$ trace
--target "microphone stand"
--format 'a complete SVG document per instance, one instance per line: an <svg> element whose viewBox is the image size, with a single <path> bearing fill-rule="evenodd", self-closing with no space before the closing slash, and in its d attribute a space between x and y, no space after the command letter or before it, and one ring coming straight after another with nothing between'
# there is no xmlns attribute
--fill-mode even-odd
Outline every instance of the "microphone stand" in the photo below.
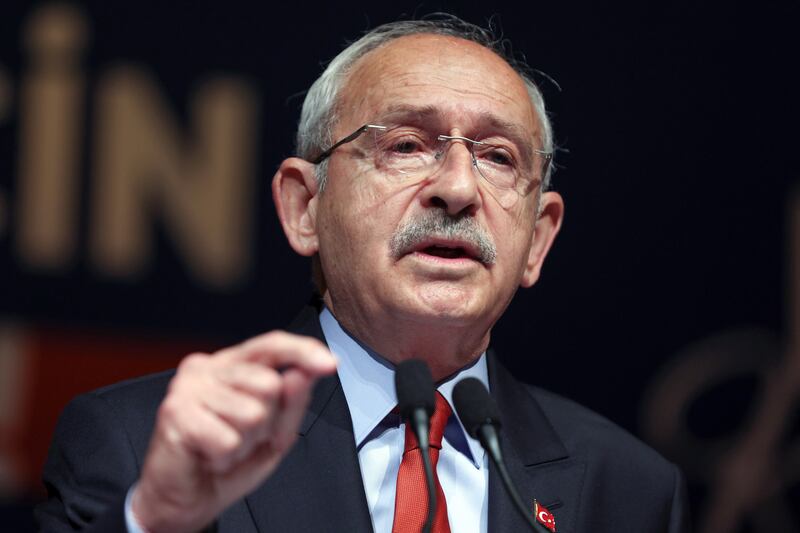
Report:
<svg viewBox="0 0 800 533"><path fill-rule="evenodd" d="M428 510L426 520L422 530L423 533L430 533L435 515L437 502L434 477L430 453L430 447L428 431L429 423L427 414L424 409L415 409L411 414L408 421L417 439L419 446L419 450L422 455L423 464L426 481L426 486L428 493Z"/></svg>

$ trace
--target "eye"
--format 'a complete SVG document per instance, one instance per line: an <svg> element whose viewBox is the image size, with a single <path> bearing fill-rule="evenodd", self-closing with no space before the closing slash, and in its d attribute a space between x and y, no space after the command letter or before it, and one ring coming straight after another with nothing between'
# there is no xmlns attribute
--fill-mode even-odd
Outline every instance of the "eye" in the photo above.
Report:
<svg viewBox="0 0 800 533"><path fill-rule="evenodd" d="M421 150L423 146L421 142L418 140L410 138L405 138L393 141L389 149L392 153L406 154L410 154Z"/></svg>
<svg viewBox="0 0 800 533"><path fill-rule="evenodd" d="M501 150L491 150L487 156L488 161L495 164L505 166L512 166L513 162L510 156L505 152Z"/></svg>
<svg viewBox="0 0 800 533"><path fill-rule="evenodd" d="M501 147L488 145L490 146L479 147L483 149L478 150L479 146L476 146L476 156L486 163L500 167L514 167L516 163L514 158L509 151Z"/></svg>

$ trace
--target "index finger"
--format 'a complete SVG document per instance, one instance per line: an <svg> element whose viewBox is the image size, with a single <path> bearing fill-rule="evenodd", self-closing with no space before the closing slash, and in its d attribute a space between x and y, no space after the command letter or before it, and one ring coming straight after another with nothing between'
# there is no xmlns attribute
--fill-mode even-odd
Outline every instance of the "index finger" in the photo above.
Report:
<svg viewBox="0 0 800 533"><path fill-rule="evenodd" d="M310 376L321 376L333 373L336 367L336 360L326 346L315 338L293 334L282 331L273 331L248 340L233 349L236 357L263 364L278 370L289 367L299 368Z"/></svg>

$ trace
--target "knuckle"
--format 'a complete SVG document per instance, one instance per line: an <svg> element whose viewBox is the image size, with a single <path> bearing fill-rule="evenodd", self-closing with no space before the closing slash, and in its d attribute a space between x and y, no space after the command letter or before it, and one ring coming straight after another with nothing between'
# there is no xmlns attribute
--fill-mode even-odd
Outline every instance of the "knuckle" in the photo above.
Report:
<svg viewBox="0 0 800 533"><path fill-rule="evenodd" d="M174 394L169 394L164 400L158 408L158 418L169 421L177 420L181 412L181 408L180 401L176 398Z"/></svg>
<svg viewBox="0 0 800 533"><path fill-rule="evenodd" d="M267 422L268 412L265 406L256 402L252 402L252 404L247 407L243 407L240 413L241 423L243 425L243 429L251 431L261 426Z"/></svg>
<svg viewBox="0 0 800 533"><path fill-rule="evenodd" d="M283 384L283 380L277 372L271 371L273 372L263 372L261 376L257 379L257 385L261 398L268 401L273 400L279 397L281 393Z"/></svg>
<svg viewBox="0 0 800 533"><path fill-rule="evenodd" d="M216 459L225 460L229 460L243 444L243 440L240 434L233 431L220 433L219 435L216 444L214 456Z"/></svg>
<svg viewBox="0 0 800 533"><path fill-rule="evenodd" d="M280 339L286 338L292 336L288 332L279 329L275 329L268 332L262 335L267 338Z"/></svg>
<svg viewBox="0 0 800 533"><path fill-rule="evenodd" d="M268 345L284 341L290 335L283 330L273 330L252 338L245 342L250 345Z"/></svg>
<svg viewBox="0 0 800 533"><path fill-rule="evenodd" d="M326 346L319 340L315 338L311 337L302 337L301 340L309 349L313 349L326 348Z"/></svg>
<svg viewBox="0 0 800 533"><path fill-rule="evenodd" d="M173 446L191 445L190 443L194 440L193 429L193 425L182 418L183 410L180 403L170 398L166 398L159 407L158 411L157 432L167 443Z"/></svg>
<svg viewBox="0 0 800 533"><path fill-rule="evenodd" d="M181 361L178 367L178 371L181 372L188 373L196 371L204 366L209 358L208 354L196 352L188 355Z"/></svg>

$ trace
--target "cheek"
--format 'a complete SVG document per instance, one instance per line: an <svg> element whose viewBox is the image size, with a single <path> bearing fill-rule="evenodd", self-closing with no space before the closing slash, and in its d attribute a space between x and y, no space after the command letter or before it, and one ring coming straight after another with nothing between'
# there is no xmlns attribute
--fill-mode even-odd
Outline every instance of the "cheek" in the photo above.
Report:
<svg viewBox="0 0 800 533"><path fill-rule="evenodd" d="M356 183L350 187L336 191L328 190L325 194L332 193L324 199L320 206L319 223L321 252L331 257L337 257L339 262L348 262L352 264L369 262L375 264L383 254L388 257L389 243L402 215L402 201L398 196L385 188L366 183L360 184Z"/></svg>
<svg viewBox="0 0 800 533"><path fill-rule="evenodd" d="M497 239L496 243L499 261L503 271L508 272L514 271L514 275L520 275L525 268L532 240L533 227L529 220L527 212L513 217L506 213L506 220L494 227L493 233Z"/></svg>

